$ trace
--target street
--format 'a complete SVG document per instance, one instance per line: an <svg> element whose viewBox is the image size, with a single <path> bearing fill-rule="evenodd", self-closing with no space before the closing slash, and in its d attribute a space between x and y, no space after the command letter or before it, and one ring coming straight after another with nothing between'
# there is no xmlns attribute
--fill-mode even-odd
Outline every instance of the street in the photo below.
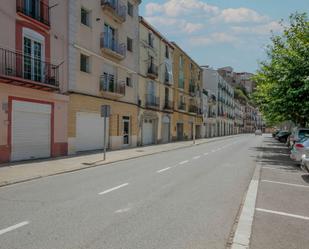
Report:
<svg viewBox="0 0 309 249"><path fill-rule="evenodd" d="M135 159L95 168L41 179L0 188L1 203L0 207L1 215L0 221L1 229L9 228L0 235L0 248L30 248L114 248L148 249L153 248L169 249L192 248L225 248L235 219L253 173L258 152L254 148L261 145L262 138L251 135L244 135L233 138Z"/></svg>

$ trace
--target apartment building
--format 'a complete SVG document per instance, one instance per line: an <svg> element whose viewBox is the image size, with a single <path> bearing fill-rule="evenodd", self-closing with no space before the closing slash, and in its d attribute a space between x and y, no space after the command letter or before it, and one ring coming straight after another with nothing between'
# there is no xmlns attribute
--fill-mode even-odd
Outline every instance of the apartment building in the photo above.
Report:
<svg viewBox="0 0 309 249"><path fill-rule="evenodd" d="M106 136L107 146L112 149L118 149L136 146L138 131L137 126L138 105L137 88L138 84L139 40L139 20L138 16L140 0L125 0L121 1L111 0L69 0L69 28L70 32L69 49L69 79L68 90L70 98L69 106L68 129L69 153L75 153L79 151L102 149L104 136ZM104 135L104 124L99 112L102 105L110 105L111 113L107 123L107 133Z"/></svg>
<svg viewBox="0 0 309 249"><path fill-rule="evenodd" d="M218 104L218 89L219 75L216 70L212 69L207 66L202 66L203 73L202 74L203 90L207 93L208 99L208 103L207 108L204 112L207 114L205 124L205 137L214 137L218 135L217 126Z"/></svg>
<svg viewBox="0 0 309 249"><path fill-rule="evenodd" d="M2 0L0 4L0 54L0 162L5 162L67 155L67 113L68 97L64 94L68 80L67 56L67 51L66 47L68 30L67 24L63 22L67 17L68 6L66 1L60 1L52 7L48 0Z"/></svg>
<svg viewBox="0 0 309 249"><path fill-rule="evenodd" d="M257 113L255 108L254 107L247 103L245 107L245 113L244 130L247 134L248 133L254 132L256 128L256 113Z"/></svg>
<svg viewBox="0 0 309 249"><path fill-rule="evenodd" d="M203 116L202 107L203 104L202 99L202 92L203 88L202 81L202 68L174 42L172 42L174 49L173 64L174 86L174 111L172 125L172 134L173 140L179 141L202 137Z"/></svg>
<svg viewBox="0 0 309 249"><path fill-rule="evenodd" d="M173 101L173 69L172 71L173 53L174 48L171 43L143 18L140 16L140 39L139 43L140 49L139 63L140 69L139 74L138 97L139 104L138 123L138 145L146 145L160 143L167 143L171 141L171 126L173 115L173 110L174 106Z"/></svg>
<svg viewBox="0 0 309 249"><path fill-rule="evenodd" d="M218 91L218 124L217 122L218 128L218 135L221 136L231 135L233 134L234 126L234 90L232 86L225 81L223 77L219 76Z"/></svg>

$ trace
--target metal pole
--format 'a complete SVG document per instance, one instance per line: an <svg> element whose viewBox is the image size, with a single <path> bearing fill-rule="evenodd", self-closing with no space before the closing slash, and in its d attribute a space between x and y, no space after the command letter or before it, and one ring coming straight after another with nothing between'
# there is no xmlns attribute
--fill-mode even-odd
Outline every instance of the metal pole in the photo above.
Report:
<svg viewBox="0 0 309 249"><path fill-rule="evenodd" d="M103 159L105 162L106 158L106 115L104 118L104 142L103 146L104 150L104 155Z"/></svg>
<svg viewBox="0 0 309 249"><path fill-rule="evenodd" d="M196 142L196 126L194 121L193 123L193 144L197 143Z"/></svg>

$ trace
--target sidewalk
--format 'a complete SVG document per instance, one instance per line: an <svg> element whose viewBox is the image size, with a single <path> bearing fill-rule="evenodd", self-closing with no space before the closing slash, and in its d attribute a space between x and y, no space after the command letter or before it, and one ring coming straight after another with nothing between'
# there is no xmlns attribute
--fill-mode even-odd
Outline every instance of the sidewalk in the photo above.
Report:
<svg viewBox="0 0 309 249"><path fill-rule="evenodd" d="M261 173L252 231L250 249L304 249L309 248L309 190L309 174L301 170L299 166L289 158L289 151L285 145L276 141L274 138L266 137L264 140L264 146L256 149L258 151L263 151Z"/></svg>
<svg viewBox="0 0 309 249"><path fill-rule="evenodd" d="M113 151L107 152L107 160L103 162L103 155L101 151L100 152L76 155L76 156L60 158L39 160L15 163L7 164L0 167L0 187L3 186L26 181L43 177L69 172L71 172L87 168L100 166L120 161L136 158L167 151L175 150L188 147L193 146L193 141L187 141L183 142L178 142L160 145L156 145L144 147L140 147L129 149ZM223 137L219 137L196 140L196 145L236 137L234 136L227 136Z"/></svg>

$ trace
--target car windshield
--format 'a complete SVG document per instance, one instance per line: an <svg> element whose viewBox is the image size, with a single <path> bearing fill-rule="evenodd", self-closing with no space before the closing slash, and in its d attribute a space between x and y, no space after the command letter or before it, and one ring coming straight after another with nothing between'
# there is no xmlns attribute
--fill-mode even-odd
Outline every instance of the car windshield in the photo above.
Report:
<svg viewBox="0 0 309 249"><path fill-rule="evenodd" d="M299 137L302 137L309 136L309 130L299 130Z"/></svg>

